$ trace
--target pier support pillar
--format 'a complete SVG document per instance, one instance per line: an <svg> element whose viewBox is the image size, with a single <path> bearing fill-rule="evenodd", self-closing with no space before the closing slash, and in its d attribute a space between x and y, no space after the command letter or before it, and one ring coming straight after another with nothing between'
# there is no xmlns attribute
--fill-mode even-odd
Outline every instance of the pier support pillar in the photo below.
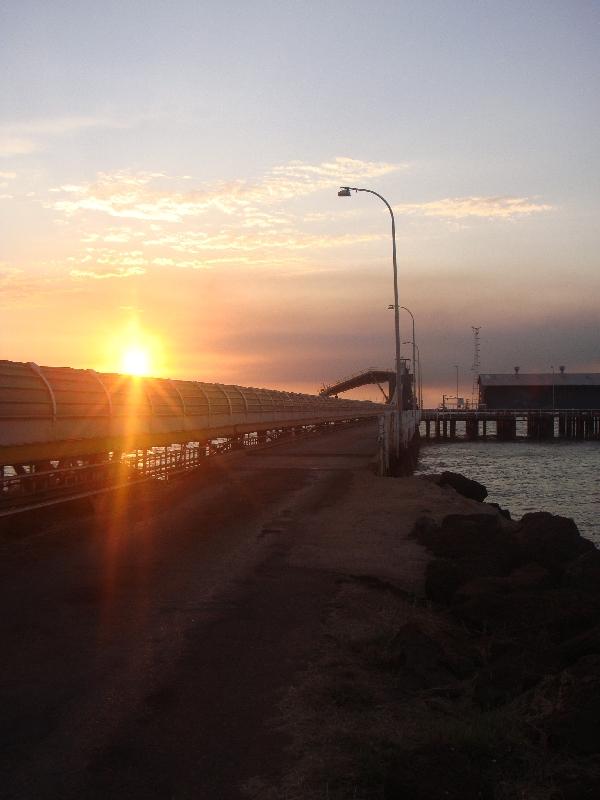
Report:
<svg viewBox="0 0 600 800"><path fill-rule="evenodd" d="M479 431L479 423L478 419L466 419L466 433L467 439L472 440L477 440Z"/></svg>
<svg viewBox="0 0 600 800"><path fill-rule="evenodd" d="M516 437L516 419L509 417L498 417L497 422L497 439L503 441L513 441Z"/></svg>

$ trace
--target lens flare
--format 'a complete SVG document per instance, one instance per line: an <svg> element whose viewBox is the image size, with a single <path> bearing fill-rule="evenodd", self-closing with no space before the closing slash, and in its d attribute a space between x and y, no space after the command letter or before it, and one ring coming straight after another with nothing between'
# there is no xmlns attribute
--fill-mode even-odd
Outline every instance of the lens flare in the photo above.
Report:
<svg viewBox="0 0 600 800"><path fill-rule="evenodd" d="M130 347L123 353L122 360L122 371L130 375L145 376L149 374L150 370L150 360L149 353L145 350L139 347Z"/></svg>

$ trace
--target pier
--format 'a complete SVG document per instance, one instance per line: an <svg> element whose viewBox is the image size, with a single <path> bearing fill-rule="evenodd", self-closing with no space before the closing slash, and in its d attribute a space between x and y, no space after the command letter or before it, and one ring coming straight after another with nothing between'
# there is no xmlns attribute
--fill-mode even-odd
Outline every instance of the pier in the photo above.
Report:
<svg viewBox="0 0 600 800"><path fill-rule="evenodd" d="M421 411L421 435L427 440L441 441L463 439L473 441L478 440L511 441L521 438L546 441L559 440L600 441L600 409L576 409L555 411L543 409L471 410L448 410L430 409Z"/></svg>

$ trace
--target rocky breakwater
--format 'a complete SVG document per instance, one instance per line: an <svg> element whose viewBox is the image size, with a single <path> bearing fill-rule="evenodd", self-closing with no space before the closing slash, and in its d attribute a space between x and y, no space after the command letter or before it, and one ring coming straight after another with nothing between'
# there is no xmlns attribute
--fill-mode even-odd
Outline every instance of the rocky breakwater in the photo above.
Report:
<svg viewBox="0 0 600 800"><path fill-rule="evenodd" d="M325 612L323 632L314 647L314 659L299 672L284 699L279 729L289 740L289 762L278 782L258 777L245 787L251 800L351 800L578 800L600 797L600 552L581 536L572 520L540 512L512 521L508 512L484 502L486 487L457 474L447 474L367 484L370 494L356 494L362 503L384 506L390 536L385 539L367 514L361 518L360 537L339 536L340 554L351 548L361 572L338 568L338 590ZM424 579L407 583L405 566L397 561L399 552L408 558L416 549L421 557L412 564ZM390 565L383 576L368 555L375 548L388 554Z"/></svg>
<svg viewBox="0 0 600 800"><path fill-rule="evenodd" d="M484 714L502 714L515 734L512 747L502 753L501 740L496 758L490 758L487 767L490 779L503 759L517 797L544 797L565 800L600 796L600 550L580 535L573 520L543 512L527 514L514 522L508 512L498 509L496 514L448 515L438 525L425 516L418 521L413 535L435 556L426 568L426 596L436 611L467 632L469 655L474 668L469 678L469 705ZM464 494L482 502L487 494L483 485L446 473L431 479L441 485L448 484ZM475 796L499 796L484 779L488 791Z"/></svg>

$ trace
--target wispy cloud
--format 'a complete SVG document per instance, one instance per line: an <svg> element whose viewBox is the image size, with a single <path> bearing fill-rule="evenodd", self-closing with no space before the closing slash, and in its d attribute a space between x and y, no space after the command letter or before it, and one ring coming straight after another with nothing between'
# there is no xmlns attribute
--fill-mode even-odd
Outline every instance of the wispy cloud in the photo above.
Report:
<svg viewBox="0 0 600 800"><path fill-rule="evenodd" d="M101 173L93 184L69 185L56 188L52 191L64 197L47 203L50 207L70 215L84 211L99 212L115 217L143 220L181 223L186 217L200 216L212 209L227 214L244 213L246 225L264 226L266 217L256 207L267 206L335 187L342 181L379 177L402 169L403 165L338 157L329 162L313 165L298 161L275 167L257 181L241 180L220 182L195 189L181 188L182 178L176 179L157 173L133 172ZM267 223L272 224L276 221L272 216Z"/></svg>
<svg viewBox="0 0 600 800"><path fill-rule="evenodd" d="M8 157L26 155L37 151L43 148L43 142L50 137L57 137L92 128L122 128L129 127L129 124L107 116L86 116L80 115L41 119L36 119L10 123L0 124L0 157Z"/></svg>
<svg viewBox="0 0 600 800"><path fill-rule="evenodd" d="M83 279L92 279L97 280L126 278L143 275L147 272L143 267L137 266L129 267L118 267L112 270L98 270L90 269L88 270L74 269L70 271L70 275L74 278Z"/></svg>
<svg viewBox="0 0 600 800"><path fill-rule="evenodd" d="M553 206L544 203L538 202L536 198L505 196L470 196L466 197L447 198L421 203L403 204L395 206L394 210L401 214L421 214L425 216L452 219L462 219L470 217L509 219L541 212L553 210Z"/></svg>
<svg viewBox="0 0 600 800"><path fill-rule="evenodd" d="M8 158L14 156L26 155L38 149L36 143L31 139L4 133L0 128L0 157Z"/></svg>
<svg viewBox="0 0 600 800"><path fill-rule="evenodd" d="M0 307L12 309L24 307L29 308L38 307L47 302L47 295L55 295L70 294L77 290L68 279L58 278L47 270L40 274L33 275L22 269L5 264L0 262Z"/></svg>
<svg viewBox="0 0 600 800"><path fill-rule="evenodd" d="M264 231L252 234L241 233L229 227L215 234L188 231L163 234L144 241L145 246L168 247L177 252L196 252L229 250L246 252L275 249L298 249L334 247L371 242L384 238L384 234L362 234L312 235L289 228L279 231Z"/></svg>

